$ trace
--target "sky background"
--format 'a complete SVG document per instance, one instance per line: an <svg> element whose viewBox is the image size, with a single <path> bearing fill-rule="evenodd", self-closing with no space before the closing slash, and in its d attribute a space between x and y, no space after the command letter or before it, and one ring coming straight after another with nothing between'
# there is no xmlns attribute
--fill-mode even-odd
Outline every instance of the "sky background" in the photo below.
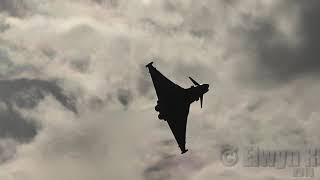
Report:
<svg viewBox="0 0 320 180"><path fill-rule="evenodd" d="M320 88L320 70L318 33L320 29L320 0L205 0L201 1L181 0L0 0L0 180L7 180L89 180L176 180L180 179L197 180L218 179L222 180L241 179L286 179L291 176L291 171L285 172L269 168L249 169L238 165L232 168L224 167L220 160L220 151L227 145L238 147L255 146L272 149L302 149L310 146L320 147L318 126L320 127L319 94ZM205 95L203 109L198 102L191 105L187 130L187 146L190 152L181 155L167 124L158 120L154 107L157 101L151 79L144 65L154 60L154 66L170 79L186 89L192 85L187 77L192 76L197 82L210 84L210 91Z"/></svg>

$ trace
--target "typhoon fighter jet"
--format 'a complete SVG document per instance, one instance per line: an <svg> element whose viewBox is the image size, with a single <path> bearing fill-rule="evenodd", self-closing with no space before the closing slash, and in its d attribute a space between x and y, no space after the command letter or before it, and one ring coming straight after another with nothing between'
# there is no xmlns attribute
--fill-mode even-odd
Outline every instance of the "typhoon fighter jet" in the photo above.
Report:
<svg viewBox="0 0 320 180"><path fill-rule="evenodd" d="M155 109L159 113L158 118L167 122L181 150L181 154L183 154L189 150L185 148L186 129L187 123L187 116L188 118L190 104L200 99L200 104L202 109L203 96L209 89L209 84L200 84L190 77L189 77L195 86L185 89L174 83L167 78L162 74L153 66L153 61L146 65L149 70L155 89L158 99Z"/></svg>

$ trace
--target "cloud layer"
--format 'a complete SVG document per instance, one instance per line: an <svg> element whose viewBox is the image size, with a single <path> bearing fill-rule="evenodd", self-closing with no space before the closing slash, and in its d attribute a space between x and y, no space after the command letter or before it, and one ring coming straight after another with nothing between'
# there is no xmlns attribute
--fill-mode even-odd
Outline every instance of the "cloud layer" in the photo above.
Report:
<svg viewBox="0 0 320 180"><path fill-rule="evenodd" d="M226 145L242 146L251 145L274 148L303 148L310 145L317 147L319 134L317 128L319 114L318 77L319 64L317 60L319 45L317 40L319 3L315 1L263 0L259 1L209 0L198 2L187 0L170 1L144 0L70 0L66 1L20 0L5 0L0 2L0 124L0 179L36 180L71 179L138 179L158 180L163 179L282 179L273 172L255 172L241 168L228 169L221 165L219 154L222 147ZM159 70L183 87L192 85L186 77L191 76L203 83L209 83L211 88L205 97L203 110L196 104L192 105L188 122L187 145L192 151L181 157L166 124L158 122L154 107L156 99L150 78L144 65L152 59Z"/></svg>

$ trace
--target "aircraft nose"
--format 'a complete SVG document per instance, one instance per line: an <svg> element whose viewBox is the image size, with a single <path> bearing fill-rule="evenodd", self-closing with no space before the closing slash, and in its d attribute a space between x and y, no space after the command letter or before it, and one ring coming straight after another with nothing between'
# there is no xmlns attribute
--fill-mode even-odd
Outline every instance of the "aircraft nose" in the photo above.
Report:
<svg viewBox="0 0 320 180"><path fill-rule="evenodd" d="M204 84L204 88L205 92L208 92L209 88L209 84Z"/></svg>

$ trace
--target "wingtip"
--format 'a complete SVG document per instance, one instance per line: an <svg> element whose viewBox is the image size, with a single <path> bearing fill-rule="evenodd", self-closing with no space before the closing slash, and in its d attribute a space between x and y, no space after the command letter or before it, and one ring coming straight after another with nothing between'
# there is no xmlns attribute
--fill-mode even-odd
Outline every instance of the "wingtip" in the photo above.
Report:
<svg viewBox="0 0 320 180"><path fill-rule="evenodd" d="M184 149L186 150L181 151L181 154L183 154L189 151L187 150L189 149Z"/></svg>
<svg viewBox="0 0 320 180"><path fill-rule="evenodd" d="M152 67L153 61L152 61L146 65L146 66L148 69L151 65Z"/></svg>

